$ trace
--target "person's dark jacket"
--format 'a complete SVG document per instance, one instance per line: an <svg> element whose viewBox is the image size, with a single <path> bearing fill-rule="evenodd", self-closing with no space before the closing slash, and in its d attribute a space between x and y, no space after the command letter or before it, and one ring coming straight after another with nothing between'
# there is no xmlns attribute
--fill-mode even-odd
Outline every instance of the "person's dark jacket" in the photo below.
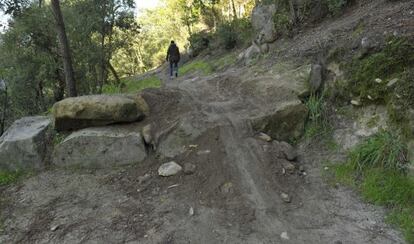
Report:
<svg viewBox="0 0 414 244"><path fill-rule="evenodd" d="M180 60L180 55L179 48L175 45L177 44L171 44L168 49L167 54L166 60L172 62L179 62Z"/></svg>

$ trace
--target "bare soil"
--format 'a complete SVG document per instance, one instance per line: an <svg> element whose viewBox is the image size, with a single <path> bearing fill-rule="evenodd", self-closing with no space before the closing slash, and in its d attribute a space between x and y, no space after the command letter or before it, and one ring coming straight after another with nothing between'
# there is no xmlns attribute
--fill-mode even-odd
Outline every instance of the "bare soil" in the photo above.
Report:
<svg viewBox="0 0 414 244"><path fill-rule="evenodd" d="M325 160L341 158L344 154L328 150L321 141L303 142L298 145L299 157L293 163L298 170L301 165L306 173L297 170L292 174L284 173L283 166L287 160L277 155L277 144L261 141L251 127L251 119L262 113L267 113L287 99L292 99L293 93L285 85L267 83L261 84L268 88L264 96L255 89L263 89L252 84L251 80L277 75L274 60L265 67L245 67L237 65L215 75L204 77L195 74L172 80L166 78L166 69L160 69L158 74L164 81L164 88L144 90L144 97L149 103L151 114L143 123L152 123L157 130L157 147L143 163L115 169L85 170L79 169L66 170L53 168L26 178L17 184L0 189L2 222L0 236L0 243L175 243L331 243L342 244L365 243L405 243L400 233L384 222L385 210L362 202L355 192L337 186L332 186L326 182L322 172ZM403 12L402 19L413 5L411 1L402 1L393 5L380 1L367 4L346 15L337 21L328 22L297 36L292 45L298 45L297 50L303 50L303 55L317 47L306 40L325 35L326 31L338 28L347 32L354 28L354 24L362 20L379 25L387 21L387 16ZM191 163L196 165L195 174L182 174L165 178L158 176L157 170L160 165L171 160L180 164ZM380 10L381 18L376 15L370 15L373 20L364 20L371 8ZM281 196L283 192L291 197L290 203L285 202ZM297 57L296 52L285 52L285 57Z"/></svg>

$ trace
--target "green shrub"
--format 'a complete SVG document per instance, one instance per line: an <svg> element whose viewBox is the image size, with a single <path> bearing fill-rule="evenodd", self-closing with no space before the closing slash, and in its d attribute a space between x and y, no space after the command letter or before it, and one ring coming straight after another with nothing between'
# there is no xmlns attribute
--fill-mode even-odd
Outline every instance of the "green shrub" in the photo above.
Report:
<svg viewBox="0 0 414 244"><path fill-rule="evenodd" d="M290 16L288 12L278 12L274 15L273 19L275 27L275 28L279 33L289 35L292 30L293 26L291 20L290 21Z"/></svg>
<svg viewBox="0 0 414 244"><path fill-rule="evenodd" d="M325 2L327 6L329 11L332 15L336 15L340 14L346 5L347 5L348 1L349 0L325 0Z"/></svg>
<svg viewBox="0 0 414 244"><path fill-rule="evenodd" d="M189 37L190 49L191 47L193 54L192 52L193 57L195 57L199 55L202 51L208 48L211 40L211 34L210 36L207 32L203 31L203 32L194 33Z"/></svg>
<svg viewBox="0 0 414 244"><path fill-rule="evenodd" d="M336 179L343 183L358 189L366 200L372 203L385 206L390 209L390 213L387 218L389 222L398 226L402 229L408 243L414 243L414 178L405 174L404 170L408 163L406 159L406 147L399 137L390 132L382 131L359 144L349 153L346 163L334 166L334 174Z"/></svg>
<svg viewBox="0 0 414 244"><path fill-rule="evenodd" d="M355 170L362 171L368 168L378 168L390 170L403 171L406 169L408 164L407 159L407 150L406 145L402 142L401 137L386 131L382 131L367 139L361 143L354 149L349 152L349 162Z"/></svg>
<svg viewBox="0 0 414 244"><path fill-rule="evenodd" d="M23 174L22 171L0 171L0 186L8 185L13 183L17 181Z"/></svg>
<svg viewBox="0 0 414 244"><path fill-rule="evenodd" d="M325 93L319 94L312 94L305 103L308 109L309 113L307 122L305 128L305 138L311 138L318 135L326 134L331 131L331 125L329 119L328 113L327 104L325 100Z"/></svg>
<svg viewBox="0 0 414 244"><path fill-rule="evenodd" d="M217 30L217 34L219 39L220 44L226 49L229 50L235 48L239 39L238 32L235 25L231 22L227 22L220 25Z"/></svg>
<svg viewBox="0 0 414 244"><path fill-rule="evenodd" d="M249 41L251 39L252 29L251 23L249 19L243 19L238 19L220 24L217 29L215 36L218 40L221 46L223 46L226 50L230 50L241 44L245 41Z"/></svg>
<svg viewBox="0 0 414 244"><path fill-rule="evenodd" d="M346 66L347 72L347 78L350 80L348 90L361 98L362 99L367 101L369 95L372 100L386 101L389 97L390 92L387 83L390 79L399 78L404 78L404 75L414 63L414 45L404 38L397 38L393 37L388 40L384 49L380 52L374 54L362 59L354 58L350 65ZM375 82L376 79L380 79L382 82Z"/></svg>

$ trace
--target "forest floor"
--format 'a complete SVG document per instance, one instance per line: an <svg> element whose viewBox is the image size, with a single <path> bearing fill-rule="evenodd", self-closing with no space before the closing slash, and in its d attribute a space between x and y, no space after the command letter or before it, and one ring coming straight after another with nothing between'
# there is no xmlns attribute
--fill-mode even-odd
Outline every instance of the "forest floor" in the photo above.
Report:
<svg viewBox="0 0 414 244"><path fill-rule="evenodd" d="M68 170L51 168L44 172L30 176L11 186L1 188L1 222L0 243L201 243L327 243L331 244L376 243L404 243L403 235L384 222L385 210L365 203L356 193L344 187L328 183L324 174L326 161L337 160L345 156L343 152L329 149L323 141L301 141L297 146L299 155L294 164L302 169L291 174L283 172L284 160L275 158L272 151L273 145L257 138L257 132L252 129L251 122L257 115L274 109L292 96L288 84L262 84L255 81L278 75L280 65L273 56L272 62L263 61L267 66L247 68L241 65L235 65L207 76L195 73L171 80L167 78L165 69L160 69L158 74L163 81L163 88L145 90L144 95L151 109L151 115L143 122L156 124L160 128L168 130L158 145L161 153L153 152L143 163L122 168L93 170L74 169ZM326 28L316 27L296 38L293 43L303 43L303 53L313 49L306 40L310 38L308 33L317 36L336 28L349 32L366 16L378 17L368 12L376 4L372 4L355 12L360 16L345 17L337 21L356 20L347 25L334 21ZM191 174L180 174L170 177L160 177L157 172L158 166L172 159L182 165L189 163L196 165L195 173ZM404 2L381 9L385 22L388 15L394 16L402 11L405 15L412 3ZM284 57L300 58L295 52L301 50L300 46L289 53L283 53ZM289 196L290 202L284 201L283 192ZM267 96L256 92L265 88Z"/></svg>

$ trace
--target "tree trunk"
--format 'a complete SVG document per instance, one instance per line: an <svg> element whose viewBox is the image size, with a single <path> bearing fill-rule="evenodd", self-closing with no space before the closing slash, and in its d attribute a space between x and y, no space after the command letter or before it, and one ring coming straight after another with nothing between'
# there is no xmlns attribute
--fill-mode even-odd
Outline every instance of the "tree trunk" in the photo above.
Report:
<svg viewBox="0 0 414 244"><path fill-rule="evenodd" d="M7 113L8 103L8 94L7 87L5 87L4 94L3 108L2 115L0 123L0 136L2 136L5 130L5 125Z"/></svg>
<svg viewBox="0 0 414 244"><path fill-rule="evenodd" d="M237 13L234 1L235 0L231 0L232 7L233 13L233 18L235 21L238 17L237 18Z"/></svg>
<svg viewBox="0 0 414 244"><path fill-rule="evenodd" d="M117 84L121 84L121 81L118 74L117 73L115 69L109 61L108 62L108 67L112 74L113 74Z"/></svg>
<svg viewBox="0 0 414 244"><path fill-rule="evenodd" d="M77 95L76 82L75 84L74 74L71 55L69 44L67 37L63 18L60 6L59 0L52 0L51 3L52 9L56 22L58 37L60 45L61 53L63 59L63 63L65 76L66 86L69 97L76 97Z"/></svg>

